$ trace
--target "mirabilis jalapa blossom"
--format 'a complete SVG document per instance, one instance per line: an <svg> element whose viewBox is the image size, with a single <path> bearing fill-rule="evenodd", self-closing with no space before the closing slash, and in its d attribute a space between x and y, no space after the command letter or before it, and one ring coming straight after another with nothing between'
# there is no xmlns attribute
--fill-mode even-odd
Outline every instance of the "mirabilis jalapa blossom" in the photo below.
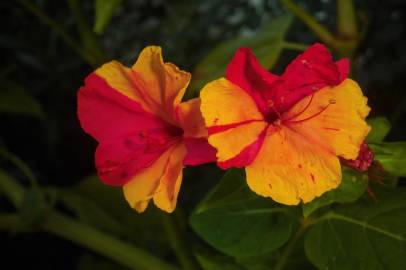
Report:
<svg viewBox="0 0 406 270"><path fill-rule="evenodd" d="M289 65L281 76L274 75L263 68L249 49L240 48L228 66L225 78L221 78L206 85L201 92L201 109L209 134L209 143L217 149L217 164L224 169L232 167L245 167L248 186L256 193L287 205L295 205L302 201L306 203L327 191L337 187L341 181L340 159L347 160L356 160L363 142L370 129L365 120L370 110L367 101L357 83L347 77L350 65L346 58L334 63L328 50L322 44L315 44L300 55Z"/></svg>
<svg viewBox="0 0 406 270"><path fill-rule="evenodd" d="M200 105L200 99L193 99L186 102L180 102L190 80L191 75L172 64L163 62L161 48L156 46L149 46L143 50L135 64L130 68L124 66L115 60L104 65L89 75L85 80L85 85L78 93L78 115L82 128L99 142L95 155L97 172L101 180L105 183L111 185L123 186L124 194L129 204L139 212L144 211L152 198L156 205L164 211L171 212L175 209L178 194L182 180L182 170L185 165L194 165L215 161L215 150L207 142L207 132L199 109Z"/></svg>

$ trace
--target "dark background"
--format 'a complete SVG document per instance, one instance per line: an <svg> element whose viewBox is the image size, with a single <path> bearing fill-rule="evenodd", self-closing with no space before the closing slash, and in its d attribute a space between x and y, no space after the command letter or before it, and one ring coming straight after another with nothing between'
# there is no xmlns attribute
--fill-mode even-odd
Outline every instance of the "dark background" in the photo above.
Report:
<svg viewBox="0 0 406 270"><path fill-rule="evenodd" d="M76 93L84 78L93 68L87 64L76 54L51 30L16 2L0 1L1 26L0 37L1 59L0 73L2 77L19 85L39 102L45 114L44 119L12 114L0 113L0 142L29 165L41 184L68 187L72 186L86 176L94 173L93 156L96 142L81 130L76 115ZM179 0L124 1L104 33L97 38L108 56L106 60L117 59L128 65L132 64L143 46L154 44L162 46L165 60L175 63L183 69L192 71L194 67L217 43L239 35L251 35L265 21L282 14L284 10L277 1L264 1ZM400 140L406 136L405 118L406 114L406 94L405 90L406 66L405 0L365 0L356 2L358 15L366 25L364 38L355 56L355 75L369 101L372 116L382 115L387 117L393 126L387 140ZM0 256L2 269L18 269L28 266L35 269L74 269L82 255L91 253L66 241L45 233L15 234L0 232ZM74 20L66 1L32 1L64 27L74 36L78 36ZM315 1L298 1L320 21L334 31L336 21L334 0ZM216 181L215 177L200 177L208 180L192 185L185 180L180 200L188 211ZM310 44L318 39L299 20L295 20L287 36L287 40ZM276 72L281 71L297 52L284 52L277 65ZM82 1L88 21L93 22L93 1ZM187 179L207 173L206 166L189 173ZM0 198L0 210L10 208L5 199ZM6 162L3 167L13 170Z"/></svg>

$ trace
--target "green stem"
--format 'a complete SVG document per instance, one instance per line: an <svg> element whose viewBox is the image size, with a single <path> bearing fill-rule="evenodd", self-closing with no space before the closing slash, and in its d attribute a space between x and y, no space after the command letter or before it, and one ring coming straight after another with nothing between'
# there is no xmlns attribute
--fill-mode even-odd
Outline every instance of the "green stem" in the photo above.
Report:
<svg viewBox="0 0 406 270"><path fill-rule="evenodd" d="M305 219L303 219L298 229L295 233L294 235L289 241L282 252L282 253L279 259L274 268L274 270L283 270L290 256L294 250L295 246L297 242L302 236L306 231L308 227L312 224L309 220Z"/></svg>
<svg viewBox="0 0 406 270"><path fill-rule="evenodd" d="M357 23L354 4L352 0L337 0L337 13L338 25L337 23L338 37L335 46L336 51L338 52L340 56L352 58L356 49L357 49L360 39L358 31ZM352 67L350 71L355 71ZM353 61L350 62L353 63Z"/></svg>
<svg viewBox="0 0 406 270"><path fill-rule="evenodd" d="M193 254L187 244L185 239L180 230L177 222L172 214L168 214L161 212L161 217L164 228L169 242L180 264L182 265L183 269L192 270L196 270L200 269L200 268Z"/></svg>
<svg viewBox="0 0 406 270"><path fill-rule="evenodd" d="M83 43L88 50L91 51L96 58L99 65L104 61L104 57L105 53L99 43L95 34L92 30L89 24L83 11L82 5L83 3L77 0L67 0L69 6L73 16L75 17L77 27Z"/></svg>
<svg viewBox="0 0 406 270"><path fill-rule="evenodd" d="M98 253L114 260L119 263L132 269L155 270L180 270L179 268L160 259L132 245L123 242L111 236L105 234L85 224L76 221L63 215L53 212L39 225L39 229L46 231L86 247ZM0 229L12 231L20 225L20 220L18 214L4 214L0 216Z"/></svg>
<svg viewBox="0 0 406 270"><path fill-rule="evenodd" d="M143 250L104 233L88 225L79 222L56 212L51 212L46 216L38 226L39 228L79 244L114 260L132 269L154 270L158 269L163 270L180 270L180 269ZM14 178L4 171L0 169L0 188L18 209L24 195L24 189ZM19 222L18 216L5 215L0 217L0 228L3 229L13 230L18 226Z"/></svg>
<svg viewBox="0 0 406 270"><path fill-rule="evenodd" d="M292 42L284 41L283 43L283 47L286 49L294 50L299 51L305 51L309 46L306 44Z"/></svg>
<svg viewBox="0 0 406 270"><path fill-rule="evenodd" d="M73 50L87 63L94 67L97 66L97 60L95 60L94 56L86 50L82 48L82 46L73 38L67 33L63 27L62 27L52 19L45 13L30 1L28 0L16 0L21 6L34 15L43 23L51 28L69 47Z"/></svg>
<svg viewBox="0 0 406 270"><path fill-rule="evenodd" d="M357 22L353 0L337 0L337 14L338 22L337 29L339 34L341 38L357 38L358 34Z"/></svg>
<svg viewBox="0 0 406 270"><path fill-rule="evenodd" d="M0 169L0 189L10 200L15 206L17 209L23 197L24 192L24 188L19 184L18 184L17 180L6 172L4 170Z"/></svg>
<svg viewBox="0 0 406 270"><path fill-rule="evenodd" d="M114 260L131 269L159 270L178 270L180 269L134 246L121 241L115 238L85 224L81 223L57 213L53 213L45 220L41 227L45 230L66 239L86 247Z"/></svg>
<svg viewBox="0 0 406 270"><path fill-rule="evenodd" d="M328 45L332 46L333 45L335 40L334 36L330 33L330 31L318 22L309 14L305 11L299 6L290 0L281 0L282 4L289 10L294 14L308 26L320 39L322 41Z"/></svg>

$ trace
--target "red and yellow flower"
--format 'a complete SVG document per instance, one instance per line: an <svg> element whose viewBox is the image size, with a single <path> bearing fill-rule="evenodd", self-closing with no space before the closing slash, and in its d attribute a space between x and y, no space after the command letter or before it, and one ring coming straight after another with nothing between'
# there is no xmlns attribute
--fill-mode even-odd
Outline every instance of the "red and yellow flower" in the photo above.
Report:
<svg viewBox="0 0 406 270"><path fill-rule="evenodd" d="M160 47L150 46L143 50L135 64L129 68L116 61L109 62L90 74L85 81L85 86L81 88L78 94L78 114L82 128L99 142L95 157L98 175L105 184L123 186L124 194L129 204L139 212L144 212L151 198L160 209L170 212L175 209L178 194L182 180L182 168L186 165L195 165L215 160L215 150L207 144L207 132L199 109L200 99L195 99L185 102L181 102L191 76L174 65L163 61Z"/></svg>
<svg viewBox="0 0 406 270"><path fill-rule="evenodd" d="M302 201L306 203L325 192L338 186L341 181L340 158L353 160L357 158L361 145L370 129L364 120L370 111L367 101L357 83L347 78L349 66L347 59L334 62L328 50L322 44L315 44L292 62L281 76L274 75L262 68L250 50L245 48L240 48L227 68L226 76L207 84L201 91L201 109L209 134L209 143L217 149L217 162L221 168L245 167L248 186L256 193L284 204L293 205Z"/></svg>

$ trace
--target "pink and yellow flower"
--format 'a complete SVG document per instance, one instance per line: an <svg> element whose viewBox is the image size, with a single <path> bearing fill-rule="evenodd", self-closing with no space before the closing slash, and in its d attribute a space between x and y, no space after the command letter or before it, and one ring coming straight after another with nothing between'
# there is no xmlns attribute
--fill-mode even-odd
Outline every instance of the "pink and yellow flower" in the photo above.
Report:
<svg viewBox="0 0 406 270"><path fill-rule="evenodd" d="M96 166L99 176L105 184L123 186L124 194L129 204L139 212L144 212L151 198L160 209L170 212L175 209L178 194L182 180L182 170L185 165L195 165L215 160L215 151L207 142L207 132L199 109L200 99L193 99L186 102L181 102L191 76L174 65L163 61L160 47L150 46L143 50L135 64L129 68L116 61L112 61L104 65L89 75L85 81L85 86L81 88L78 94L78 115L82 128L99 142L95 157Z"/></svg>
<svg viewBox="0 0 406 270"><path fill-rule="evenodd" d="M370 129L364 120L370 111L367 101L357 83L347 78L349 66L347 59L334 62L328 50L322 44L315 44L292 62L281 76L274 75L262 68L250 50L245 48L239 49L227 69L225 78L221 78L206 85L201 92L201 109L209 134L209 143L217 149L217 162L221 168L245 167L248 186L256 193L284 204L293 205L302 201L306 203L325 192L338 186L341 181L340 158L353 160L357 158L361 145Z"/></svg>

